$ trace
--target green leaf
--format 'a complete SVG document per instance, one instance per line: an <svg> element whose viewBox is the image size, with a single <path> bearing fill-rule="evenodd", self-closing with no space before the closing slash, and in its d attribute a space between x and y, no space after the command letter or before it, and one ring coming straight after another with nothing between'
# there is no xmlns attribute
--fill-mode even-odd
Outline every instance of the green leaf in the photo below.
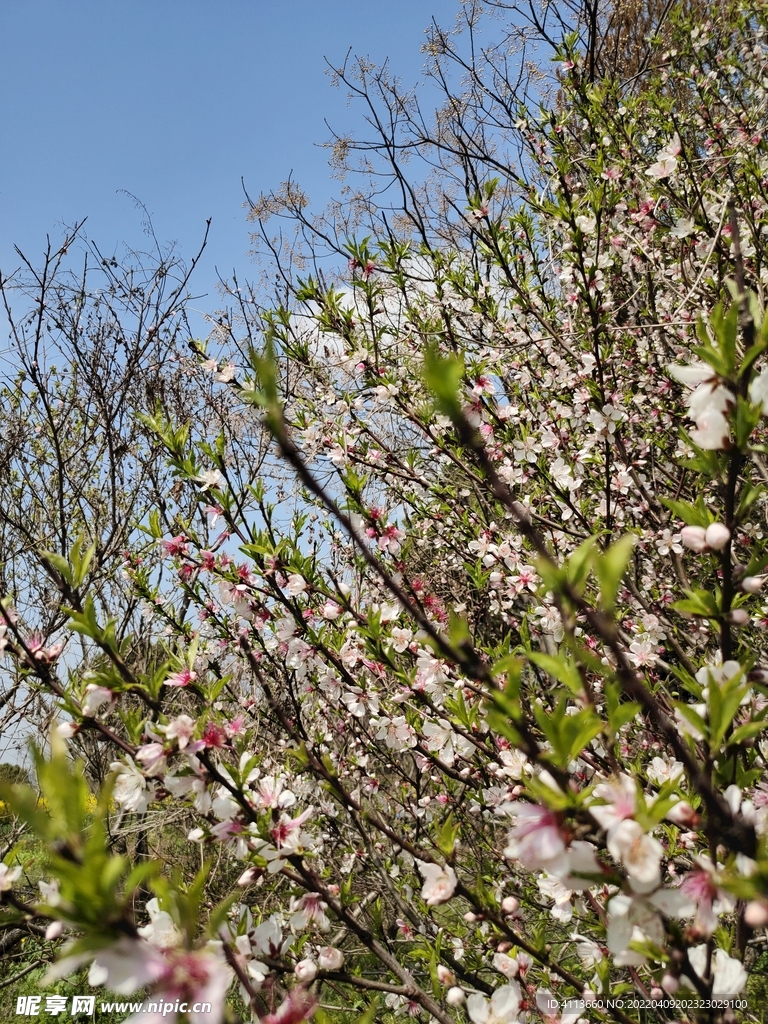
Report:
<svg viewBox="0 0 768 1024"><path fill-rule="evenodd" d="M600 582L601 592L601 605L604 610L610 610L614 607L619 586L633 553L637 538L632 534L626 534L620 538L603 554L598 557L595 563L595 570Z"/></svg>
<svg viewBox="0 0 768 1024"><path fill-rule="evenodd" d="M456 842L460 829L459 825L454 819L452 813L449 813L445 820L438 830L436 837L436 844L441 853L447 858L450 858L453 854Z"/></svg>
<svg viewBox="0 0 768 1024"><path fill-rule="evenodd" d="M67 559L60 555L54 552L42 551L42 557L53 566L65 582L71 586L73 585L73 579L71 567Z"/></svg>
<svg viewBox="0 0 768 1024"><path fill-rule="evenodd" d="M619 705L616 709L609 713L609 725L614 733L618 733L622 726L633 720L641 712L641 704L634 702L630 702Z"/></svg>
<svg viewBox="0 0 768 1024"><path fill-rule="evenodd" d="M528 656L531 661L555 679L563 684L575 695L582 695L584 688L578 666L572 661L566 658L563 653L554 656L539 652L530 652Z"/></svg>
<svg viewBox="0 0 768 1024"><path fill-rule="evenodd" d="M568 558L565 566L566 576L572 587L579 592L583 591L583 585L588 577L596 558L596 548L599 538L596 536L592 536L582 543Z"/></svg>
<svg viewBox="0 0 768 1024"><path fill-rule="evenodd" d="M712 518L700 497L695 504L696 505L683 501L661 497L661 501L663 505L673 512L676 517L682 520L687 525L700 526L705 528L712 522Z"/></svg>
<svg viewBox="0 0 768 1024"><path fill-rule="evenodd" d="M688 599L675 602L670 606L675 610L700 617L715 618L719 617L719 610L715 597L707 591L699 590L691 590L683 589Z"/></svg>
<svg viewBox="0 0 768 1024"><path fill-rule="evenodd" d="M736 728L730 737L728 742L729 746L738 745L747 740L752 738L768 727L768 720L763 719L761 720L754 720L746 723Z"/></svg>
<svg viewBox="0 0 768 1024"><path fill-rule="evenodd" d="M435 405L439 412L450 417L455 423L461 416L462 405L459 395L459 389L465 372L463 359L459 357L442 357L434 345L426 349L423 372L425 382L435 401Z"/></svg>
<svg viewBox="0 0 768 1024"><path fill-rule="evenodd" d="M448 631L449 640L453 647L458 648L472 644L472 636L466 616L459 615L451 609Z"/></svg>
<svg viewBox="0 0 768 1024"><path fill-rule="evenodd" d="M710 731L710 744L713 750L719 748L747 691L747 687L741 684L740 676L730 680L721 687L713 680L709 686L708 705L708 715Z"/></svg>
<svg viewBox="0 0 768 1024"><path fill-rule="evenodd" d="M77 589L82 585L87 575L96 551L96 545L94 542L86 548L86 541L84 536L81 532L76 539L70 552L70 556L72 565L72 585Z"/></svg>
<svg viewBox="0 0 768 1024"><path fill-rule="evenodd" d="M380 1001L378 997L375 997L370 1003L362 1015L357 1018L356 1024L375 1024ZM317 1019L317 1010L315 1013L315 1019Z"/></svg>

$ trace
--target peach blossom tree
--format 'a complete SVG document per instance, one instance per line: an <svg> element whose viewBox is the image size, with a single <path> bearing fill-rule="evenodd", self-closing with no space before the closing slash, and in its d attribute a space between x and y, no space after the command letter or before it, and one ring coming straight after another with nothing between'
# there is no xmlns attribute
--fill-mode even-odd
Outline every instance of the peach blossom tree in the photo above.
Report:
<svg viewBox="0 0 768 1024"><path fill-rule="evenodd" d="M336 162L386 183L398 200L363 192L315 221L295 183L251 205L263 243L275 256L282 298L231 287L230 353L213 355L199 342L187 358L208 369L241 417L241 447L266 428L284 477L236 478L224 436L198 439L159 407L145 415L194 514L146 518L124 565L163 654L152 673L133 670L130 637L119 640L87 590L87 545L47 561L74 630L103 652L98 670L64 669L66 654L30 643L4 602L3 647L33 686L56 696L62 713L48 755L38 754L39 790L6 786L4 799L50 849L42 891L24 894L18 857L9 849L0 882L5 922L47 920L56 978L87 964L91 984L177 1003L211 1002L213 1017L188 1008L188 1020L390 1020L403 1015L448 1024L759 1020L760 962L768 947L767 653L766 648L768 321L765 316L768 143L763 137L768 83L768 10L754 0L703 25L670 16L646 70L627 83L589 71L590 35L530 30L552 44L552 61L527 80L513 78L508 54L519 25L495 47L479 48L473 7L463 37L433 31L426 49L449 100L432 123L384 72L362 63L336 72L368 110L374 141L336 140ZM72 764L83 733L94 734L113 757L111 778L90 809L86 781ZM149 857L115 852L114 836L135 822L150 833ZM268 215L297 228L291 263ZM173 871L169 829L184 840ZM163 555L162 579L148 553ZM403 164L411 153L429 172Z"/></svg>

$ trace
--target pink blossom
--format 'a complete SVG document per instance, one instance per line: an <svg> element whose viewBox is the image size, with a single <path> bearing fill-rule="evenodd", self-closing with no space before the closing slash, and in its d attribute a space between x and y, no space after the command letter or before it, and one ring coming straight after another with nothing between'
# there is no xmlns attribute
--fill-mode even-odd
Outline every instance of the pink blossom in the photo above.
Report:
<svg viewBox="0 0 768 1024"><path fill-rule="evenodd" d="M87 684L85 692L85 698L82 703L82 713L84 717L93 717L100 708L106 704L112 705L116 702L117 698L116 694L112 691L96 684Z"/></svg>
<svg viewBox="0 0 768 1024"><path fill-rule="evenodd" d="M637 785L633 778L624 774L620 774L607 782L598 784L593 791L594 796L605 803L590 805L590 813L602 828L609 830L625 819L633 816L635 812Z"/></svg>
<svg viewBox="0 0 768 1024"><path fill-rule="evenodd" d="M180 715L173 719L165 726L161 725L157 728L165 733L167 740L177 740L179 750L184 750L194 734L195 724L194 720L187 715Z"/></svg>
<svg viewBox="0 0 768 1024"><path fill-rule="evenodd" d="M142 763L146 775L151 776L161 775L165 773L167 766L167 760L164 749L161 743L155 742L141 746L136 753L136 760Z"/></svg>
<svg viewBox="0 0 768 1024"><path fill-rule="evenodd" d="M165 681L165 685L173 687L185 687L197 679L197 673L187 667L168 676Z"/></svg>
<svg viewBox="0 0 768 1024"><path fill-rule="evenodd" d="M188 553L188 542L189 538L184 534L180 534L168 540L163 540L160 542L164 555L173 557L177 557Z"/></svg>
<svg viewBox="0 0 768 1024"><path fill-rule="evenodd" d="M296 798L293 792L286 787L286 781L283 777L265 776L260 780L254 800L255 804L263 808L287 808L293 806L296 802Z"/></svg>
<svg viewBox="0 0 768 1024"><path fill-rule="evenodd" d="M719 924L719 915L734 910L735 902L731 896L718 886L715 869L709 858L695 857L696 867L682 878L678 889L696 906L694 925L706 936L712 935Z"/></svg>
<svg viewBox="0 0 768 1024"><path fill-rule="evenodd" d="M434 863L418 862L418 868L425 881L422 889L421 896L430 907L442 904L450 900L454 893L458 883L457 877L454 871L450 866L446 867Z"/></svg>
<svg viewBox="0 0 768 1024"><path fill-rule="evenodd" d="M14 882L21 876L22 868L18 866L10 868L7 864L0 862L0 893L10 890Z"/></svg>
<svg viewBox="0 0 768 1024"><path fill-rule="evenodd" d="M299 574L291 574L288 578L285 588L290 596L297 596L307 590L307 584L303 577Z"/></svg>
<svg viewBox="0 0 768 1024"><path fill-rule="evenodd" d="M115 762L110 765L110 769L116 776L113 792L113 798L115 802L126 810L141 813L145 812L154 796L154 790L148 789L146 779L129 756L125 762Z"/></svg>
<svg viewBox="0 0 768 1024"><path fill-rule="evenodd" d="M748 975L742 963L735 958L730 956L722 949L716 949L711 960L711 975L713 982L711 995L713 999L721 999L732 998L739 995L747 983ZM705 978L710 961L710 952L705 943L688 950L688 960L695 973L701 978ZM686 975L682 975L680 981L689 988L694 988L693 984Z"/></svg>
<svg viewBox="0 0 768 1024"><path fill-rule="evenodd" d="M678 164L677 159L671 156L664 156L648 167L645 173L649 176L658 179L662 179L670 177L676 173Z"/></svg>
<svg viewBox="0 0 768 1024"><path fill-rule="evenodd" d="M472 993L467 1000L467 1012L473 1024L516 1024L521 997L520 986L515 982L511 982L495 990L490 1000L479 993Z"/></svg>
<svg viewBox="0 0 768 1024"><path fill-rule="evenodd" d="M146 910L150 918L150 923L138 929L138 933L152 945L161 949L170 949L179 946L182 940L182 936L175 924L172 917L167 911L161 910L158 899L154 898L147 902Z"/></svg>
<svg viewBox="0 0 768 1024"><path fill-rule="evenodd" d="M259 1024L297 1024L310 1018L317 1006L317 999L301 985L296 985L274 1012L259 1018Z"/></svg>
<svg viewBox="0 0 768 1024"><path fill-rule="evenodd" d="M768 577L764 576L749 576L743 578L740 585L742 590L750 594L756 594L762 589Z"/></svg>
<svg viewBox="0 0 768 1024"><path fill-rule="evenodd" d="M209 721L206 725L201 738L201 747L221 748L227 743L228 737L225 729L213 721Z"/></svg>
<svg viewBox="0 0 768 1024"><path fill-rule="evenodd" d="M291 929L303 930L312 925L320 931L326 932L330 927L330 922L325 913L328 905L322 901L319 893L312 892L303 894L293 905L294 912L291 917L289 922Z"/></svg>
<svg viewBox="0 0 768 1024"><path fill-rule="evenodd" d="M520 804L516 812L516 823L508 834L507 843L504 854L508 859L520 861L528 870L543 870L555 875L566 870L568 865L565 842L558 817L551 810L535 805Z"/></svg>
<svg viewBox="0 0 768 1024"><path fill-rule="evenodd" d="M660 884L660 862L664 852L660 843L645 831L639 823L627 818L609 831L607 838L608 849L612 856L623 865L627 873L633 891L641 893L649 892Z"/></svg>

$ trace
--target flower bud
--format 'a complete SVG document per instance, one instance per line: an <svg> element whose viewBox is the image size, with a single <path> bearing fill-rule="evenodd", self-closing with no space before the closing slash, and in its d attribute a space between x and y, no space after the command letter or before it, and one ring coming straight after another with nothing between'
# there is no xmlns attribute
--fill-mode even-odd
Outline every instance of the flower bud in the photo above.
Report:
<svg viewBox="0 0 768 1024"><path fill-rule="evenodd" d="M703 552L707 549L706 532L703 527L693 526L686 526L681 531L681 538L683 545L697 553Z"/></svg>
<svg viewBox="0 0 768 1024"><path fill-rule="evenodd" d="M681 827L694 827L700 822L700 817L687 801L681 800L670 808L666 814L666 818Z"/></svg>
<svg viewBox="0 0 768 1024"><path fill-rule="evenodd" d="M766 577L764 576L748 576L743 579L741 583L741 588L747 593L754 594L758 593L765 583Z"/></svg>
<svg viewBox="0 0 768 1024"><path fill-rule="evenodd" d="M665 973L661 981L661 988L670 995L676 993L680 985L679 979L670 973Z"/></svg>
<svg viewBox="0 0 768 1024"><path fill-rule="evenodd" d="M52 940L59 937L63 931L63 923L57 920L50 923L47 928L45 934L45 938L48 940Z"/></svg>
<svg viewBox="0 0 768 1024"><path fill-rule="evenodd" d="M448 968L442 964L438 964L436 970L438 981L443 985L454 985L456 980L454 973Z"/></svg>
<svg viewBox="0 0 768 1024"><path fill-rule="evenodd" d="M714 523L709 525L705 532L705 538L706 544L711 550L720 551L727 545L731 538L731 534L727 527L721 523Z"/></svg>
<svg viewBox="0 0 768 1024"><path fill-rule="evenodd" d="M762 900L755 900L748 903L744 912L744 922L751 928L755 929L765 927L768 923L768 901Z"/></svg>
<svg viewBox="0 0 768 1024"><path fill-rule="evenodd" d="M317 966L312 959L304 959L296 964L294 971L297 981L308 984L314 980L317 974Z"/></svg>
<svg viewBox="0 0 768 1024"><path fill-rule="evenodd" d="M729 624L737 626L744 626L749 620L749 615L747 611L742 608L730 610L726 618Z"/></svg>
<svg viewBox="0 0 768 1024"><path fill-rule="evenodd" d="M318 964L321 969L327 971L336 971L340 970L344 963L344 955L341 950L334 947L324 947L319 950L318 957Z"/></svg>
<svg viewBox="0 0 768 1024"><path fill-rule="evenodd" d="M320 615L327 620L332 621L339 617L342 614L343 610L336 602L329 600L323 604L319 610Z"/></svg>
<svg viewBox="0 0 768 1024"><path fill-rule="evenodd" d="M463 990L459 986L455 986L450 988L446 995L446 1002L448 1006L457 1007L463 1004L466 998Z"/></svg>
<svg viewBox="0 0 768 1024"><path fill-rule="evenodd" d="M502 899L501 908L504 913L508 915L513 915L519 910L519 902L514 896L509 896Z"/></svg>

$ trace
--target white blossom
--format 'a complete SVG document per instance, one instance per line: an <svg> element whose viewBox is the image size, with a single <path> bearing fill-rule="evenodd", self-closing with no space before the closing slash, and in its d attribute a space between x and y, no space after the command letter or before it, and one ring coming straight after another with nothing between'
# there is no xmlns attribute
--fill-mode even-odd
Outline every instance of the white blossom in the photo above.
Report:
<svg viewBox="0 0 768 1024"><path fill-rule="evenodd" d="M422 898L430 906L435 906L446 902L452 898L458 883L457 877L452 867L443 867L435 863L418 862L418 868L424 879L424 883L421 893Z"/></svg>

